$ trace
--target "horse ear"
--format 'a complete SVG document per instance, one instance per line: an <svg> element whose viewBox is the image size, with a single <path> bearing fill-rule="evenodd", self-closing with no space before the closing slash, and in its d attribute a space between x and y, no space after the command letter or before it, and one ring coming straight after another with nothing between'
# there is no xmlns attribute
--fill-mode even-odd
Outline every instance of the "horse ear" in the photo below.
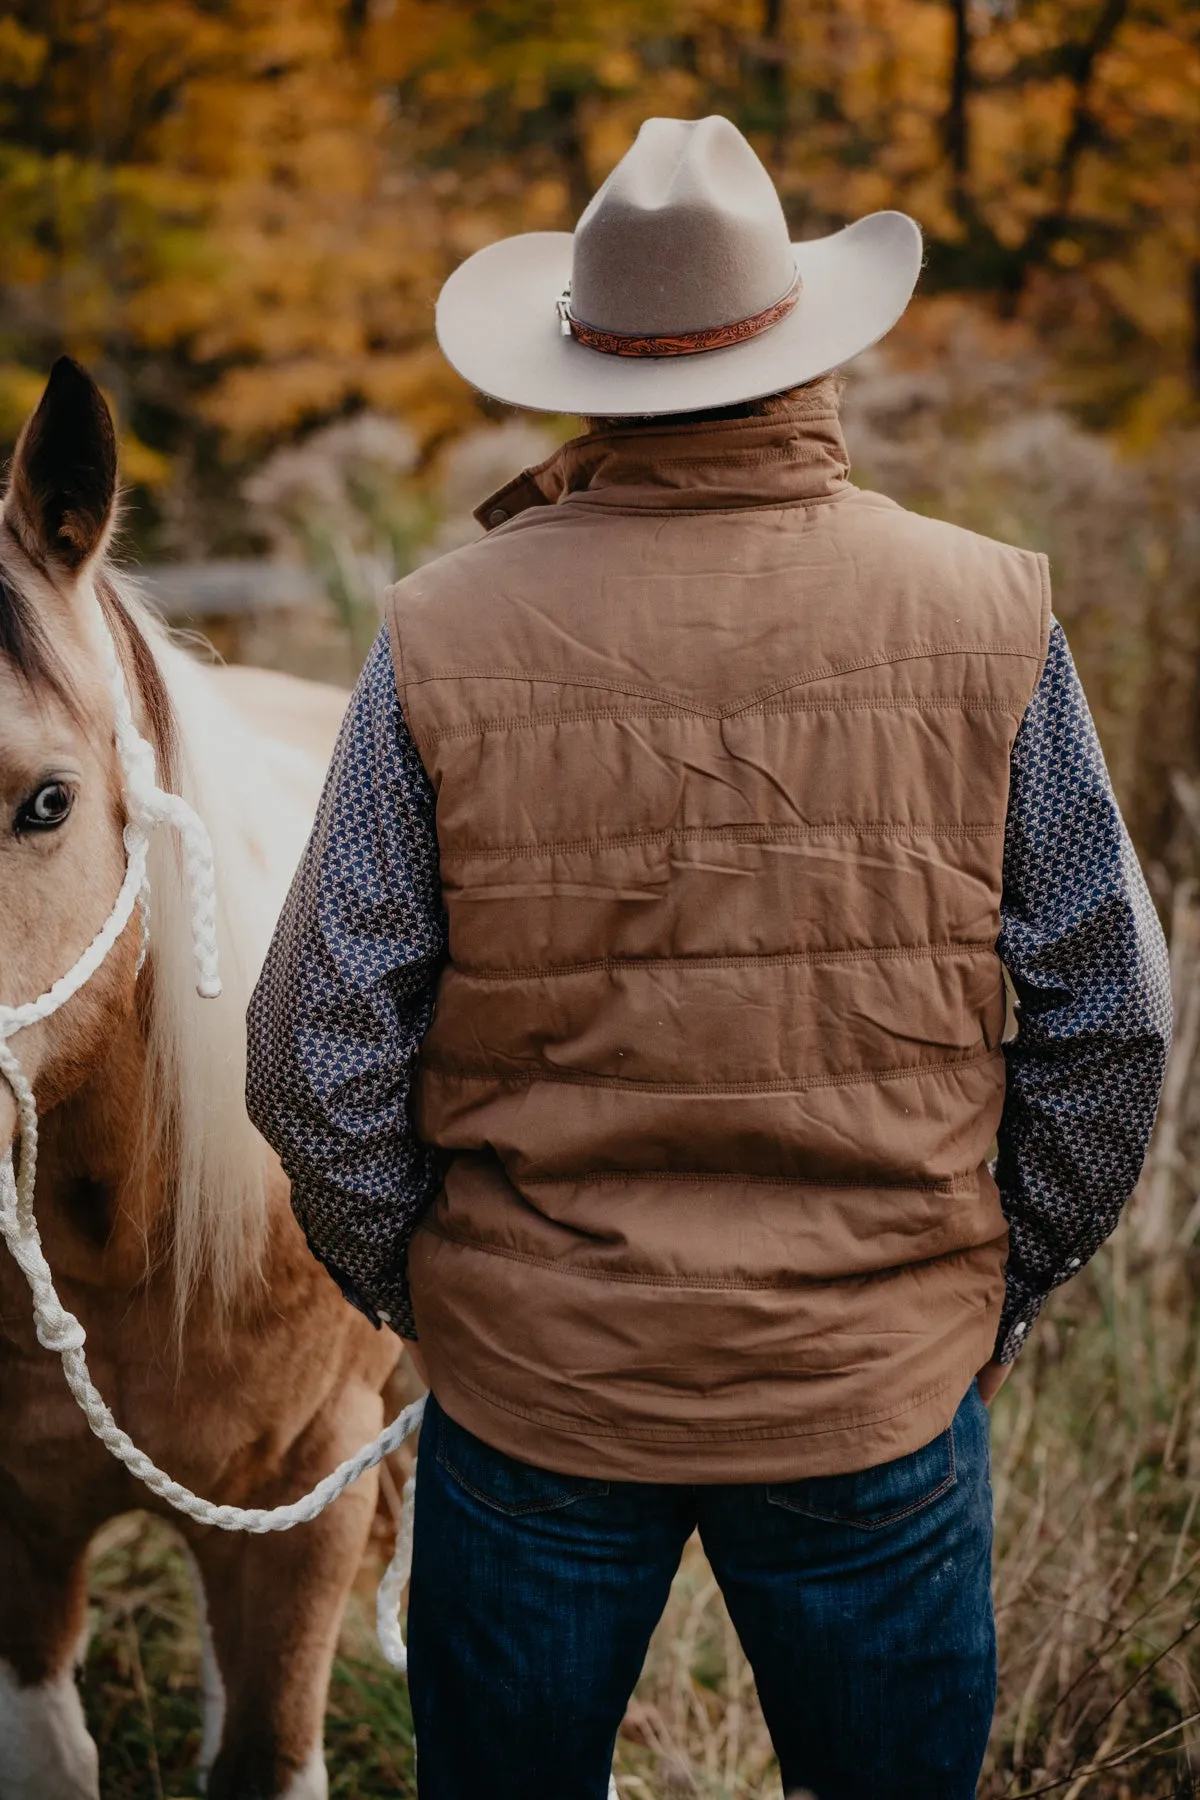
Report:
<svg viewBox="0 0 1200 1800"><path fill-rule="evenodd" d="M64 356L55 361L40 402L25 424L15 451L3 515L34 562L74 573L95 553L104 540L114 508L117 476L116 442L112 418L105 400L91 376L76 361Z"/></svg>

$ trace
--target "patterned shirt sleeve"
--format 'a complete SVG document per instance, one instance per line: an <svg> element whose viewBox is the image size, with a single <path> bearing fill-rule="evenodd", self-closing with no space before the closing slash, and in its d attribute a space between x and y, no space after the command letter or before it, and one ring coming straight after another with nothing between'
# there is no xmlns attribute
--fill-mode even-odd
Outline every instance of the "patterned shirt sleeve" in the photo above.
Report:
<svg viewBox="0 0 1200 1800"><path fill-rule="evenodd" d="M1018 1034L1006 1048L1007 1090L999 1131L996 1176L1010 1231L1007 1289L995 1354L1004 1363L1016 1356L1049 1292L1076 1273L1111 1233L1139 1175L1158 1104L1173 1024L1169 964L1163 934L1112 790L1100 745L1062 628L1052 621L1047 661L1014 743L1005 844L1000 953L1018 997Z"/></svg>
<svg viewBox="0 0 1200 1800"><path fill-rule="evenodd" d="M416 1138L408 1112L415 1054L431 1019L435 986L446 949L433 789L401 715L386 632L381 632L362 671L339 735L313 830L289 893L249 1009L248 1106L254 1123L277 1151L292 1182L292 1206L312 1249L351 1300L377 1324L382 1319L407 1338L416 1336L406 1277L406 1246L420 1214L437 1190L436 1154Z"/></svg>

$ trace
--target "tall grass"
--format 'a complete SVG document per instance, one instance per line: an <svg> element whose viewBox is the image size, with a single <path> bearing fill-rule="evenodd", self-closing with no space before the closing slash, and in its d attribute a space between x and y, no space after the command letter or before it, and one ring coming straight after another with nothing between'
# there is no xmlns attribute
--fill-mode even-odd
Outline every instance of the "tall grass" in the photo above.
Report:
<svg viewBox="0 0 1200 1800"><path fill-rule="evenodd" d="M90 1639L79 1681L89 1726L100 1748L102 1800L202 1800L203 1787L196 1765L202 1730L200 1639L188 1561L171 1528L140 1513L114 1521L93 1543L90 1572ZM377 1537L348 1605L330 1689L325 1731L331 1800L398 1800L415 1793L411 1722L406 1687L388 1668L375 1648L372 1623L374 1581L382 1571L383 1554Z"/></svg>

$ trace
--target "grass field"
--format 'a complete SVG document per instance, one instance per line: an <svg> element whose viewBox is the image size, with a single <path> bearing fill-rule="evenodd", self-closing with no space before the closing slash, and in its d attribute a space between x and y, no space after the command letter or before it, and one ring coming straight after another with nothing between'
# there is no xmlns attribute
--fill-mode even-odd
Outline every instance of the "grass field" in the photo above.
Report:
<svg viewBox="0 0 1200 1800"><path fill-rule="evenodd" d="M1200 1325L1182 1252L1131 1273L1128 1231L1052 1307L995 1406L993 1459L997 1525L996 1595L1001 1654L1001 1697L981 1800L1051 1795L1078 1800L1184 1800L1200 1789L1200 1600ZM193 1768L200 1727L198 1645L186 1564L166 1529L139 1516L115 1522L96 1544L92 1570L93 1632L82 1684L88 1717L101 1749L104 1800L188 1800L201 1794ZM618 1747L617 1772L622 1800L778 1800L778 1783L749 1672L699 1549L690 1545ZM350 1602L330 1696L326 1738L332 1793L339 1800L377 1800L413 1794L412 1730L404 1684L389 1673L375 1650L371 1623L375 1565L387 1547L381 1538Z"/></svg>

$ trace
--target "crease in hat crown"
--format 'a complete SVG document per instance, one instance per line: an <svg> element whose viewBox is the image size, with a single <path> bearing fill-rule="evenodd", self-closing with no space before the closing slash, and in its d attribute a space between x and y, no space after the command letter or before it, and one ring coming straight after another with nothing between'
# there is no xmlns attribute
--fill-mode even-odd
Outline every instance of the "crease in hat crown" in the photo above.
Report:
<svg viewBox="0 0 1200 1800"><path fill-rule="evenodd" d="M755 317L778 303L794 285L797 273L786 221L773 181L752 147L730 120L714 115L698 121L650 118L582 214L574 234L570 296L573 316L600 330L625 335L667 336L710 330Z"/></svg>

